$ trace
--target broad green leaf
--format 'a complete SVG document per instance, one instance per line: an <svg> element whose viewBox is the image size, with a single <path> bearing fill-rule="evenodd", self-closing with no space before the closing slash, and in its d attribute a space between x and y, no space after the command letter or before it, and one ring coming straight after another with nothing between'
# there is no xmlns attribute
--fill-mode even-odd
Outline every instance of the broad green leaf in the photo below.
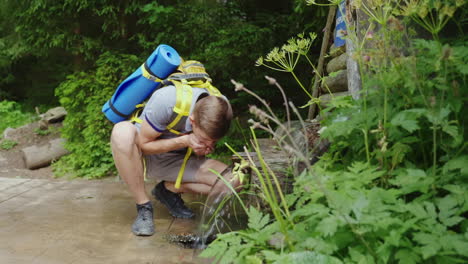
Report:
<svg viewBox="0 0 468 264"><path fill-rule="evenodd" d="M419 191L425 193L430 189L431 185L434 181L433 177L428 177L425 171L418 169L406 169L406 173L402 173L398 174L395 178L390 180L393 185L401 187L401 192L404 194L413 193L411 192Z"/></svg>
<svg viewBox="0 0 468 264"><path fill-rule="evenodd" d="M452 159L446 163L443 167L443 170L444 174L452 170L460 169L460 172L464 175L468 175L468 155L465 155Z"/></svg>
<svg viewBox="0 0 468 264"><path fill-rule="evenodd" d="M416 254L413 250L405 249L399 249L395 255L395 258L398 259L400 264L411 264L420 263L421 258L420 257L420 256Z"/></svg>
<svg viewBox="0 0 468 264"><path fill-rule="evenodd" d="M270 262L278 260L280 257L280 256L277 252L269 250L262 250L261 252L264 256L266 261Z"/></svg>
<svg viewBox="0 0 468 264"><path fill-rule="evenodd" d="M245 259L244 263L247 264L261 264L263 263L261 259L259 257L255 256L246 256Z"/></svg>
<svg viewBox="0 0 468 264"><path fill-rule="evenodd" d="M453 139L457 140L459 136L458 127L453 125L447 125L449 124L442 126L442 131L443 131L452 137Z"/></svg>
<svg viewBox="0 0 468 264"><path fill-rule="evenodd" d="M464 218L457 215L456 215L460 208L458 208L458 202L456 198L452 195L447 195L437 201L437 205L439 210L439 218L442 223L448 227L450 227L457 224L463 220Z"/></svg>
<svg viewBox="0 0 468 264"><path fill-rule="evenodd" d="M421 128L419 126L418 124L418 120L415 118L409 118L407 113L403 112L400 112L400 113L394 116L390 123L395 126L399 126L411 133Z"/></svg>
<svg viewBox="0 0 468 264"><path fill-rule="evenodd" d="M269 213L264 215L254 207L252 205L247 212L249 218L248 223L248 227L253 229L256 230L261 230L264 226L268 224L268 223L270 219Z"/></svg>
<svg viewBox="0 0 468 264"><path fill-rule="evenodd" d="M357 249L350 247L348 250L350 255L352 259L355 263L364 264L371 264L375 263L372 256L368 254L365 255L357 250Z"/></svg>
<svg viewBox="0 0 468 264"><path fill-rule="evenodd" d="M428 120L435 125L439 125L443 123L451 112L450 108L447 106L435 111L429 111L425 112L425 115Z"/></svg>
<svg viewBox="0 0 468 264"><path fill-rule="evenodd" d="M467 188L463 186L450 184L448 185L443 186L443 190L444 189L451 192L452 193L458 195L462 195L468 190L466 190Z"/></svg>
<svg viewBox="0 0 468 264"><path fill-rule="evenodd" d="M428 258L433 256L437 254L441 247L439 244L430 244L425 246L424 246L420 248L423 258L424 259L428 259Z"/></svg>
<svg viewBox="0 0 468 264"><path fill-rule="evenodd" d="M360 220L364 210L369 206L369 201L365 195L359 195L359 196L354 202L351 208L355 216L358 221Z"/></svg>
<svg viewBox="0 0 468 264"><path fill-rule="evenodd" d="M215 240L215 242L211 243L207 248L203 250L199 256L202 257L206 258L215 257L219 260L219 256L223 254L226 250L228 246L226 242L222 240Z"/></svg>
<svg viewBox="0 0 468 264"><path fill-rule="evenodd" d="M318 253L325 254L331 254L337 250L337 246L335 242L328 239L326 241L321 238L317 238L309 237L303 242L299 244L302 248L309 250L312 250ZM340 242L344 241L340 238ZM333 237L336 238L336 236Z"/></svg>
<svg viewBox="0 0 468 264"><path fill-rule="evenodd" d="M423 246L419 248L424 259L426 259L437 254L437 253L441 248L440 242L439 241L439 237L435 235L427 233L416 233L414 236L414 240L418 242Z"/></svg>
<svg viewBox="0 0 468 264"><path fill-rule="evenodd" d="M315 230L321 233L325 236L329 236L333 235L336 231L338 226L338 220L337 218L333 216L329 216L320 221Z"/></svg>
<svg viewBox="0 0 468 264"><path fill-rule="evenodd" d="M303 251L301 252L294 252L282 255L279 259L274 262L274 264L284 264L288 263L301 264L312 264L310 263L319 264L338 264L342 263L341 261L336 258L333 257L320 254L310 251Z"/></svg>
<svg viewBox="0 0 468 264"><path fill-rule="evenodd" d="M392 146L390 150L392 154L392 168L396 167L399 164L403 161L406 154L407 153L411 151L411 147L407 145L400 142L398 142Z"/></svg>

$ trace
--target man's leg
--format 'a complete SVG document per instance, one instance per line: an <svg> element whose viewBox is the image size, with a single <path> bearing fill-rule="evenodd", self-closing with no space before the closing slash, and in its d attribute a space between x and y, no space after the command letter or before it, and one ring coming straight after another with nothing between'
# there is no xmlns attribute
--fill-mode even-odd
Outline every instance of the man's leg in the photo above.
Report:
<svg viewBox="0 0 468 264"><path fill-rule="evenodd" d="M212 169L220 174L222 173L225 175L221 175L231 184L234 189L238 188L240 184L238 180L231 180L232 177L231 172L223 173L224 171L228 166L220 161L210 159L205 162L201 166L196 173L195 178L195 182L190 182L182 183L179 189L176 189L173 182L165 182L165 187L169 190L176 193L191 193L208 194L212 191L220 192L221 191L229 191L229 188L223 183L218 184L217 188L223 190L212 190L213 186L216 184L219 179L219 176L211 171Z"/></svg>
<svg viewBox="0 0 468 264"><path fill-rule="evenodd" d="M181 184L180 188L176 189L173 182L163 181L156 185L152 192L156 199L166 206L173 217L181 218L192 218L194 215L193 211L186 207L184 202L180 196L180 193L193 193L208 194L212 191L212 186L216 183L218 176L209 170L212 169L220 173L228 166L216 160L206 160L195 170L191 170L190 172L196 175L191 175L190 179L193 179L193 182L186 182ZM224 184L217 184L224 190L229 188L223 188Z"/></svg>
<svg viewBox="0 0 468 264"><path fill-rule="evenodd" d="M138 133L134 125L129 122L125 121L116 124L113 129L111 137L111 144L114 161L119 174L129 187L130 191L135 199L137 206L138 215L132 227L132 231L137 235L152 235L154 232L153 213L153 209L144 187L144 183L143 168L141 158L141 153L136 143Z"/></svg>

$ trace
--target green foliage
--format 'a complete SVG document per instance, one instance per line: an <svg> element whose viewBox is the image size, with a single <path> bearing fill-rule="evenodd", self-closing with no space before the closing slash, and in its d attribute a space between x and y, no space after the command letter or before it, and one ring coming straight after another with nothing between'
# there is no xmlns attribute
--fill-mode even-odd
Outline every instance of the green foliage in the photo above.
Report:
<svg viewBox="0 0 468 264"><path fill-rule="evenodd" d="M247 211L249 223L246 229L221 235L203 252L203 256L215 257L215 261L239 263L340 263L466 263L468 259L468 157L465 126L468 121L466 102L468 96L467 79L468 48L464 42L445 43L441 40L409 39L411 28L401 20L392 16L393 1L389 2L381 7L384 12L369 9L371 23L381 23L381 29L359 43L355 56L360 66L363 85L359 100L335 97L331 100L329 108L322 110L323 117L321 137L331 142L330 150L314 165L310 165L310 155L289 142L285 148L307 166L300 175L296 175L294 192L285 196L287 207L282 206L283 199L267 199L271 212L263 213L252 208ZM263 184L258 192L267 195L272 187ZM268 179L269 170L262 169L258 179ZM267 114L257 109L257 116L261 121ZM267 129L268 124L254 122L254 126ZM348 37L358 40L351 29ZM270 123L280 121L269 117ZM371 60L361 60L366 54ZM434 15L439 11L431 9Z"/></svg>
<svg viewBox="0 0 468 264"><path fill-rule="evenodd" d="M27 123L33 121L34 118L32 114L21 111L21 105L13 101L2 100L4 101L0 101L0 133L3 133L4 130L9 127L14 128L18 127Z"/></svg>
<svg viewBox="0 0 468 264"><path fill-rule="evenodd" d="M251 98L243 95L238 96L229 89L232 75L262 89L261 94L273 98L278 96L272 89L264 89L263 77L265 70L246 67L280 40L302 30L302 21L307 21L307 28L317 29L320 25L319 20L309 19L316 14L324 16L323 10L298 11L295 0L268 2L262 0L202 1L113 1L61 0L57 1L39 0L24 2L2 0L0 6L0 101L4 98L22 102L29 110L39 105L56 106L59 102L66 107L70 117L64 124L64 132L69 142L70 150L81 153L65 158L56 166L57 172L88 168L92 173L79 172L80 175L104 175L110 168L110 159L100 160L109 153L100 146L107 146L109 134L104 138L104 131L110 131L110 125L102 126L103 122L92 122L84 120L99 120L92 113L99 113L98 103L103 104L108 98L111 88L116 88L125 75L138 67L157 46L163 43L171 45L184 57L200 60L204 63L215 84L231 101L237 113L243 113ZM120 63L128 69L107 70L105 77L93 79L104 66L100 64L107 51L119 59L133 53L140 58L137 64ZM95 146L93 151L81 147L80 142ZM230 135L237 142L242 141L235 135ZM90 87L107 87L104 91ZM225 149L220 149L221 156ZM113 61L113 66L119 62Z"/></svg>
<svg viewBox="0 0 468 264"><path fill-rule="evenodd" d="M262 80L265 71L261 69L246 68L272 45L276 45L274 36L278 34L289 36L292 25L287 20L287 15L279 12L263 13L248 15L249 10L244 8L240 1L229 1L224 5L212 3L179 1L171 4L164 4L160 2L152 2L142 7L142 11L145 15L140 18L139 23L147 26L136 35L140 45L148 51L153 50L159 43L165 43L174 47L184 57L198 60L203 62L214 82L215 86L230 98L236 109L240 114L245 108L245 101L252 99L244 97L240 99L227 87L231 87L230 80L233 76L240 80L249 80L249 83L265 86ZM262 94L272 96L271 89L263 89Z"/></svg>
<svg viewBox="0 0 468 264"><path fill-rule="evenodd" d="M118 55L108 52L101 55L96 63L97 67L94 71L82 72L70 76L57 88L56 93L60 100L61 105L67 109L68 113L62 131L62 136L67 139L66 148L72 152L54 164L54 168L59 174L68 173L76 174L78 176L89 178L95 178L104 176L114 170L109 140L112 127L110 123L101 112L102 105L111 97L115 89L115 85L121 82L135 68L139 65L140 61L135 55Z"/></svg>
<svg viewBox="0 0 468 264"><path fill-rule="evenodd" d="M47 129L42 129L38 127L38 129L37 127L34 131L34 133L38 135L43 136L47 135L51 133L51 130Z"/></svg>
<svg viewBox="0 0 468 264"><path fill-rule="evenodd" d="M9 150L11 149L18 144L18 142L11 140L7 139L3 139L0 143L0 148L5 150Z"/></svg>
<svg viewBox="0 0 468 264"><path fill-rule="evenodd" d="M233 148L237 149L247 144L248 140L246 134L248 133L247 128L245 128L238 117L234 118L231 124L230 129L226 135L216 143L215 151L207 156L213 159L219 160L227 164L231 162L232 151L227 148L226 144L228 144Z"/></svg>

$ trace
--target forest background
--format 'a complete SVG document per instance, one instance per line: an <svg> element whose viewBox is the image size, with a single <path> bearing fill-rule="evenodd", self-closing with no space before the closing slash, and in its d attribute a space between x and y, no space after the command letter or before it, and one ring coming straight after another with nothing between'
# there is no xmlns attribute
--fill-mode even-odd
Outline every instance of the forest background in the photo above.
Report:
<svg viewBox="0 0 468 264"><path fill-rule="evenodd" d="M0 126L0 130L29 121L37 107L41 113L56 105L63 105L70 114L64 124L62 134L68 140L67 147L73 153L55 164L57 174L72 173L82 177L93 178L103 177L114 170L109 150L109 137L112 126L104 117L100 111L102 104L107 101L120 82L140 66L159 44L168 44L174 47L183 57L203 61L215 84L231 101L238 117L245 112L252 98L244 94L235 94L230 82L231 78L247 83L274 104L280 92L267 86L263 79L268 69L254 67L256 59L298 32L322 31L327 8L307 8L304 1L290 0L286 1L244 0L220 1L150 1L146 0L130 1L72 1L68 0L56 1L41 0L25 1L1 0L0 8L0 95L5 123ZM292 91L287 94L300 103L307 102L302 95ZM298 74L312 80L311 74L299 68ZM285 84L290 84L293 80L289 75ZM236 140L235 131L229 138ZM242 141L238 135L238 143Z"/></svg>

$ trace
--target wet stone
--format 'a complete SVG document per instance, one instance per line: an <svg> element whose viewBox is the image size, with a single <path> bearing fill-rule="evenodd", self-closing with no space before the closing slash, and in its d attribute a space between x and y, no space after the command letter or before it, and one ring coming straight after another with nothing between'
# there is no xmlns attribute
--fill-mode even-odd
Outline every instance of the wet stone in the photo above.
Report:
<svg viewBox="0 0 468 264"><path fill-rule="evenodd" d="M210 243L216 239L216 235L212 235L206 238L206 240L203 244L201 237L193 233L183 233L179 234L169 234L165 236L165 239L169 242L173 244L177 245L183 248L199 249L203 249L207 247Z"/></svg>

